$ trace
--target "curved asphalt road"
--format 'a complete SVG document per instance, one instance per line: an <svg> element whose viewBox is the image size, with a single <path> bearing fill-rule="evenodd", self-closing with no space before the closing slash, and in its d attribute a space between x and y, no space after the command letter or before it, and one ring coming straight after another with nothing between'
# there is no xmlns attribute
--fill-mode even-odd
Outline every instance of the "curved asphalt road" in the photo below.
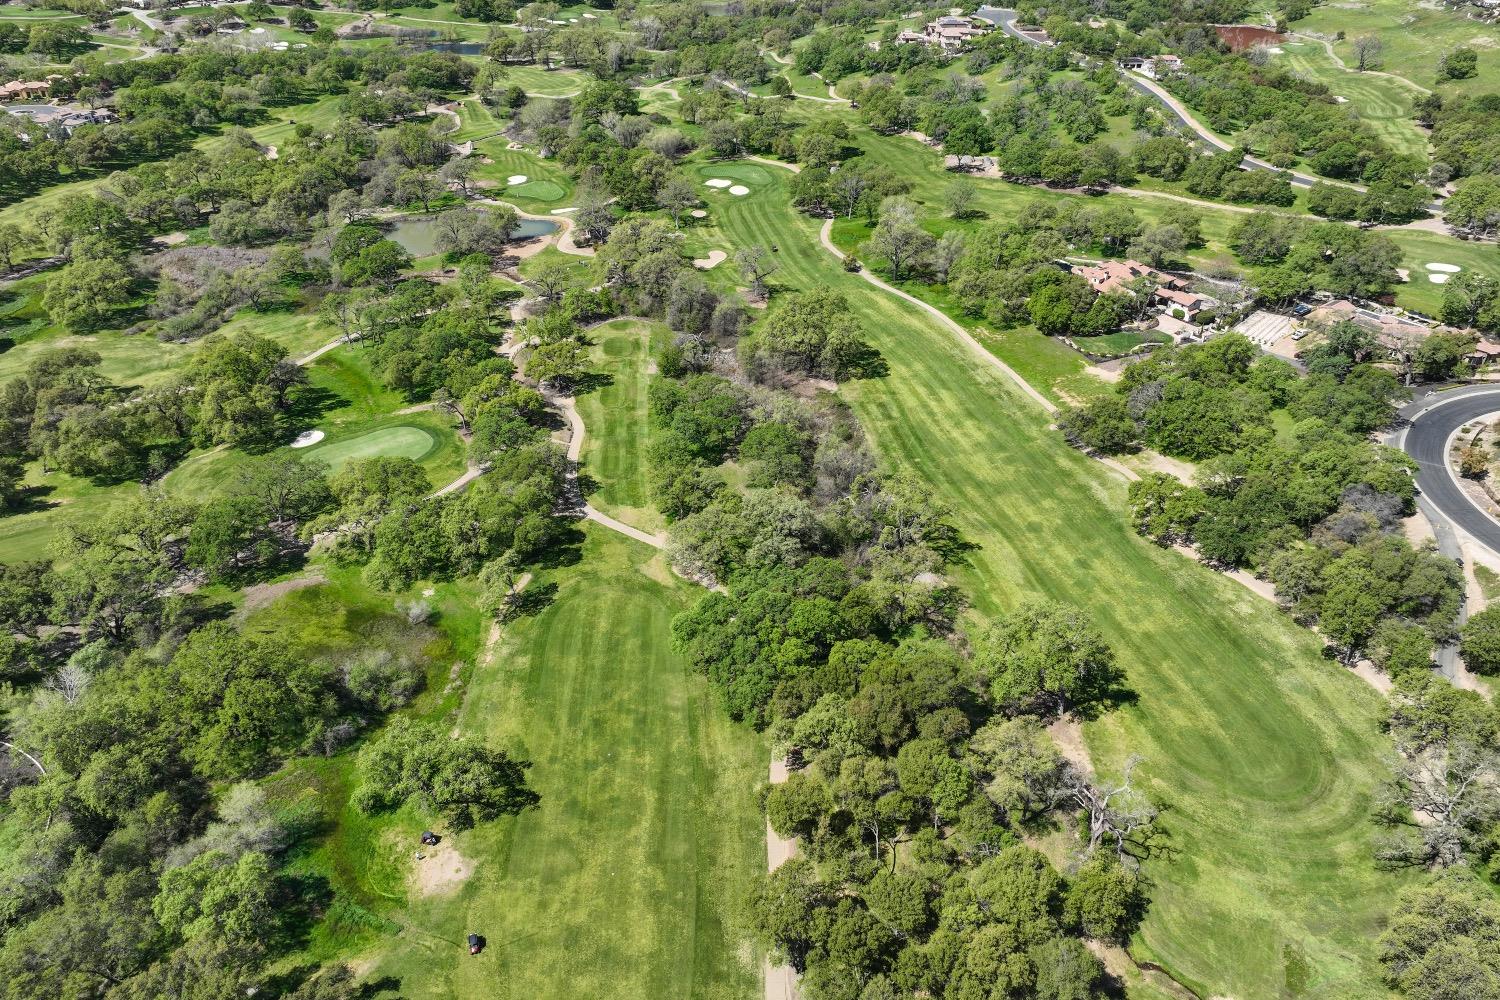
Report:
<svg viewBox="0 0 1500 1000"><path fill-rule="evenodd" d="M1416 482L1424 497L1443 517L1492 551L1500 554L1500 524L1477 506L1460 487L1446 463L1445 452L1448 441L1456 430L1471 420L1500 410L1500 386L1475 388L1428 395L1408 406L1402 413L1411 421L1400 440L1401 447L1418 465Z"/></svg>
<svg viewBox="0 0 1500 1000"><path fill-rule="evenodd" d="M1180 103L1154 82L1122 70L1115 66L1120 79L1139 92L1157 101L1183 127L1195 134L1211 147L1227 151L1233 148L1186 113ZM1364 186L1335 180L1328 181L1292 170L1283 170L1253 156L1245 156L1240 164L1243 169L1285 173L1293 186L1307 188L1321 182L1347 187L1363 192L1367 190ZM974 15L999 26L1004 33L1032 45L1041 45L1039 41L1023 34L1014 27L1019 13L1011 9L981 6ZM1442 205L1434 202L1425 206L1430 213L1441 213Z"/></svg>

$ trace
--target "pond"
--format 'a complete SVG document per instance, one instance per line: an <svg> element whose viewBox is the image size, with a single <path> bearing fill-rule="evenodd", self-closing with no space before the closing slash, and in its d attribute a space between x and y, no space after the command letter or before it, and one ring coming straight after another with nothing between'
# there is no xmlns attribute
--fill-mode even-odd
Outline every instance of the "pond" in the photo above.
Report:
<svg viewBox="0 0 1500 1000"><path fill-rule="evenodd" d="M429 257L437 253L437 227L434 217L410 217L398 220L388 231L387 236L400 245L415 258ZM550 234L558 230L560 224L552 220L522 218L512 238L513 242L525 241Z"/></svg>
<svg viewBox="0 0 1500 1000"><path fill-rule="evenodd" d="M458 54L462 56L479 56L484 54L486 47L486 43L469 41L435 41L424 46L426 51L448 52Z"/></svg>
<svg viewBox="0 0 1500 1000"><path fill-rule="evenodd" d="M1235 52L1247 50L1258 44L1273 46L1284 40L1284 36L1271 29L1259 26L1245 25L1214 25L1215 31L1228 47Z"/></svg>

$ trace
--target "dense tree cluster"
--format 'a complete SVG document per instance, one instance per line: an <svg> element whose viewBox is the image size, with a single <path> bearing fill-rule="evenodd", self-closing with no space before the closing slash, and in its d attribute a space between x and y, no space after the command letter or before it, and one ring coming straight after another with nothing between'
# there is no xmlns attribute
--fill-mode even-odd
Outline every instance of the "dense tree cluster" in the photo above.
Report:
<svg viewBox="0 0 1500 1000"><path fill-rule="evenodd" d="M1204 344L1160 351L1126 369L1115 393L1065 413L1058 424L1079 445L1108 452L1126 451L1139 443L1200 462L1192 486L1164 473L1151 473L1129 487L1131 518L1138 531L1162 544L1189 543L1206 559L1217 564L1254 567L1274 583L1289 612L1318 626L1350 658L1372 653L1393 630L1411 626L1422 633L1426 658L1434 640L1449 640L1463 587L1456 567L1429 546L1414 548L1400 533L1400 520L1411 512L1414 493L1409 461L1396 450L1370 442L1369 433L1392 419L1392 403L1405 395L1392 375L1362 362L1372 343L1361 329L1346 323L1311 353L1308 375L1300 376L1287 362L1260 354L1244 338L1223 335ZM1294 424L1278 433L1272 415L1283 411Z"/></svg>

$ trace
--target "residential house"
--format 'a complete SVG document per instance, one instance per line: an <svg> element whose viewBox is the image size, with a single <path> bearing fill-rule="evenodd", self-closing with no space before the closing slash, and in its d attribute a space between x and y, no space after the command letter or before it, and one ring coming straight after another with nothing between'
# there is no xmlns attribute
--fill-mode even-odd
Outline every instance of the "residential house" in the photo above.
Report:
<svg viewBox="0 0 1500 1000"><path fill-rule="evenodd" d="M50 90L51 84L49 80L35 81L25 81L17 80L0 85L0 102L10 102L20 100L45 100Z"/></svg>
<svg viewBox="0 0 1500 1000"><path fill-rule="evenodd" d="M1179 57L1169 54L1162 54L1153 56L1131 56L1120 59L1118 64L1122 69L1136 72L1150 79L1158 79L1180 72L1182 65Z"/></svg>
<svg viewBox="0 0 1500 1000"><path fill-rule="evenodd" d="M1135 260L1114 261L1108 260L1095 264L1069 264L1068 270L1084 278L1098 294L1116 293L1136 294L1130 286L1143 279L1151 285L1150 302L1161 308L1164 316L1177 316L1190 322L1196 322L1202 313L1218 306L1217 300L1205 295L1190 291L1186 280L1161 272Z"/></svg>
<svg viewBox="0 0 1500 1000"><path fill-rule="evenodd" d="M1466 357L1466 361L1476 370L1488 364L1492 364L1500 360L1500 345L1481 339Z"/></svg>
<svg viewBox="0 0 1500 1000"><path fill-rule="evenodd" d="M922 32L902 31L897 37L897 44L922 44L938 47L947 52L956 53L965 48L972 39L983 36L989 31L989 27L968 17L945 15L928 23Z"/></svg>
<svg viewBox="0 0 1500 1000"><path fill-rule="evenodd" d="M1127 285L1140 278L1148 277L1159 287L1171 289L1185 289L1187 284L1183 280L1156 270L1137 261L1128 259L1123 261L1105 260L1096 265L1070 265L1069 270L1087 280L1097 293L1102 294L1117 290L1128 291Z"/></svg>
<svg viewBox="0 0 1500 1000"><path fill-rule="evenodd" d="M1180 313L1183 319L1196 323L1202 313L1215 307L1218 302L1212 298L1195 292L1160 285L1152 295L1153 302L1161 306L1167 315L1176 316Z"/></svg>
<svg viewBox="0 0 1500 1000"><path fill-rule="evenodd" d="M1316 329L1325 329L1336 323L1345 321L1352 322L1371 333L1389 360L1403 362L1409 360L1410 353L1433 332L1430 326L1399 314L1379 312L1361 307L1346 299L1339 299L1318 307L1308 315L1307 322Z"/></svg>

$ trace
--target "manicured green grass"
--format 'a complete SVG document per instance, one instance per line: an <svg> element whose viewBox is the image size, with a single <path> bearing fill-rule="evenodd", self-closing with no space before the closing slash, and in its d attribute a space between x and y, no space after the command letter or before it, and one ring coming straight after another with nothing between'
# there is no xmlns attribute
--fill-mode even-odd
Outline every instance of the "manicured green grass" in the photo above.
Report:
<svg viewBox="0 0 1500 1000"><path fill-rule="evenodd" d="M419 461L438 448L438 440L424 428L407 424L396 424L327 445L320 445L304 449L307 459L325 462L335 472L351 461L377 457L404 457Z"/></svg>
<svg viewBox="0 0 1500 1000"><path fill-rule="evenodd" d="M698 172L703 179L723 178L751 188L752 192L759 187L763 188L770 183L770 170L778 168L762 166L754 163L738 162L734 163L712 162L699 167ZM728 188L713 188L705 186L705 193L721 193L730 198L743 197L728 194Z"/></svg>
<svg viewBox="0 0 1500 1000"><path fill-rule="evenodd" d="M523 149L506 149L507 141L502 137L476 142L474 156L481 158L474 178L481 183L495 186L498 196L515 201L523 208L540 212L565 204L572 198L574 187L571 178L554 163ZM525 183L512 187L507 186L507 178L520 175L529 178Z"/></svg>
<svg viewBox="0 0 1500 1000"><path fill-rule="evenodd" d="M370 977L400 977L405 995L472 998L610 997L625 1000L677 997L748 1000L760 993L759 966L739 924L738 907L752 874L764 866L763 828L755 796L768 753L761 738L728 720L703 679L690 673L669 647L669 619L697 595L693 586L674 580L655 551L588 523L578 564L542 574L534 585L556 584L555 599L540 614L508 625L492 659L481 658L470 674L456 726L533 762L528 781L542 799L529 813L450 838L453 845L473 866L473 874L451 893L410 897L397 920L421 931L383 940L370 952ZM486 936L485 953L472 959L458 942L470 931ZM362 858L345 859L357 871Z"/></svg>
<svg viewBox="0 0 1500 1000"><path fill-rule="evenodd" d="M1372 942L1404 876L1378 872L1373 863L1372 793L1384 774L1379 695L1321 656L1318 638L1236 583L1137 537L1125 519L1123 482L1101 465L1066 446L1034 403L917 310L843 272L816 241L816 222L791 216L784 191L772 190L717 206L718 222L736 243L780 243L780 283L791 288L838 288L849 297L870 340L890 366L890 376L842 388L888 468L913 472L951 512L954 524L974 547L954 571L980 617L992 617L1028 595L1081 604L1093 614L1116 651L1138 701L1084 727L1095 764L1114 775L1128 757L1140 754L1142 787L1162 808L1168 851L1146 863L1154 882L1152 910L1133 947L1138 957L1158 961L1204 996L1279 997L1307 971L1307 996L1351 998L1383 995Z"/></svg>
<svg viewBox="0 0 1500 1000"><path fill-rule="evenodd" d="M520 86L530 95L549 97L571 96L579 91L591 79L588 75L579 71L565 68L545 69L536 66L515 65L506 67L505 80L506 86L515 85Z"/></svg>
<svg viewBox="0 0 1500 1000"><path fill-rule="evenodd" d="M1280 65L1298 74L1329 86L1335 95L1347 98L1349 104L1389 147L1399 153L1426 157L1429 139L1412 118L1414 101L1422 93L1404 80L1388 76L1354 72L1339 66L1331 59L1322 43L1310 41L1298 42L1289 41L1281 44L1282 55L1274 57Z"/></svg>
<svg viewBox="0 0 1500 1000"><path fill-rule="evenodd" d="M318 445L290 453L327 462L334 470L353 458L379 454L399 454L419 460L435 488L463 474L465 467L464 446L447 414L437 412L397 413L408 404L400 395L384 388L368 369L365 354L356 347L342 347L321 357L308 369L311 386L323 396L323 412L314 425L328 434ZM46 488L41 509L0 517L0 561L12 562L44 558L64 525L93 515L139 488L136 484L100 485L59 472L42 475L39 463L31 463L27 484ZM226 488L236 471L252 458L246 452L222 447L193 452L163 479L162 486L175 495L201 502ZM128 343L137 338L120 338Z"/></svg>
<svg viewBox="0 0 1500 1000"><path fill-rule="evenodd" d="M1500 89L1500 33L1495 26L1466 17L1467 8L1433 9L1408 0L1363 0L1359 3L1319 5L1307 18L1295 22L1293 29L1304 34L1320 34L1332 40L1341 30L1345 39L1333 42L1335 52L1348 68L1358 64L1353 52L1353 39L1374 33L1382 42L1380 57L1374 69L1395 74L1428 89L1473 94L1490 93ZM1470 46L1478 52L1478 75L1473 79L1436 84L1436 67L1441 55L1459 46Z"/></svg>
<svg viewBox="0 0 1500 1000"><path fill-rule="evenodd" d="M555 182L548 180L531 180L515 186L507 186L504 193L507 197L535 201L556 202L562 200L567 193L562 186Z"/></svg>
<svg viewBox="0 0 1500 1000"><path fill-rule="evenodd" d="M663 520L653 507L649 498L646 453L650 438L647 417L647 386L653 374L652 356L671 342L671 331L662 323L618 319L590 330L592 370L608 376L611 382L599 389L578 397L578 409L587 429L581 461L586 475L599 485L589 500L596 507L632 525L653 531L662 528Z"/></svg>
<svg viewBox="0 0 1500 1000"><path fill-rule="evenodd" d="M164 381L198 349L202 340L182 344L159 341L149 334L127 335L116 329L87 334L74 334L50 322L39 301L47 276L40 275L12 286L19 296L10 302L0 301L0 337L14 340L14 345L0 353L0 382L15 376L43 352L62 347L79 347L95 351L102 356L101 373L117 383L147 387ZM242 309L221 331L246 330L271 339L284 346L293 360L334 338L336 334L313 314L286 312L258 313Z"/></svg>
<svg viewBox="0 0 1500 1000"><path fill-rule="evenodd" d="M458 110L461 124L459 129L451 134L450 138L457 142L496 135L505 127L505 122L499 118L480 100L475 97L461 101Z"/></svg>
<svg viewBox="0 0 1500 1000"><path fill-rule="evenodd" d="M1125 354L1145 344L1160 344L1170 342L1171 337L1151 331L1143 332L1131 330L1122 330L1096 336L1074 338L1080 347L1095 355L1108 355Z"/></svg>

